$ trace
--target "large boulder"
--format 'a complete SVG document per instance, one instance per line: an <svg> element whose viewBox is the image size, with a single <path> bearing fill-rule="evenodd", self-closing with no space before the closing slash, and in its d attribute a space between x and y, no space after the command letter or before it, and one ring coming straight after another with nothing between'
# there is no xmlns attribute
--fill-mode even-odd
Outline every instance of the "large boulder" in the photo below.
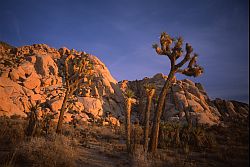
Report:
<svg viewBox="0 0 250 167"><path fill-rule="evenodd" d="M24 98L22 97L24 96L24 92L21 86L10 79L9 78L1 77L0 78L0 99L1 103L0 108L0 115L6 115L8 116L16 114L19 115L23 116L27 115L22 111L24 111L24 107L23 105L27 104L27 100ZM21 99L24 102L22 104Z"/></svg>
<svg viewBox="0 0 250 167"><path fill-rule="evenodd" d="M35 72L34 64L31 63L27 61L25 61L21 63L19 68L22 69L26 76L27 74L27 76L31 75L31 73Z"/></svg>
<svg viewBox="0 0 250 167"><path fill-rule="evenodd" d="M201 106L202 105L197 102L193 100L188 100L188 104L193 112L200 112L204 111L204 108Z"/></svg>
<svg viewBox="0 0 250 167"><path fill-rule="evenodd" d="M44 55L36 55L36 57L35 68L37 73L42 75L43 76L56 75L54 76L58 75L58 68L56 64L50 55L46 54Z"/></svg>
<svg viewBox="0 0 250 167"><path fill-rule="evenodd" d="M41 83L40 78L35 72L32 72L30 76L23 82L24 87L26 87L28 89L35 89L36 87L40 87Z"/></svg>
<svg viewBox="0 0 250 167"><path fill-rule="evenodd" d="M100 99L89 97L78 97L78 101L82 103L84 107L84 111L87 113L92 115L92 116L97 118L103 115L103 110L102 105L103 105Z"/></svg>
<svg viewBox="0 0 250 167"><path fill-rule="evenodd" d="M53 112L59 112L62 106L63 102L63 98L56 98L52 99L49 103L50 107Z"/></svg>

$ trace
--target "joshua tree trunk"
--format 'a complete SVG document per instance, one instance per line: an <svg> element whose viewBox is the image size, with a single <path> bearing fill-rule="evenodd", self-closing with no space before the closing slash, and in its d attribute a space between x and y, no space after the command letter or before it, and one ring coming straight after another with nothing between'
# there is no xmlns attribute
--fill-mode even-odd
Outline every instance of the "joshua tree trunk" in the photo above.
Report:
<svg viewBox="0 0 250 167"><path fill-rule="evenodd" d="M28 126L26 130L26 135L29 136L33 136L36 130L38 120L37 115L35 110L31 110L33 111L30 111L29 121Z"/></svg>
<svg viewBox="0 0 250 167"><path fill-rule="evenodd" d="M176 70L172 69L171 70L166 81L162 90L159 96L159 100L157 105L157 109L155 114L154 119L152 131L150 139L151 139L150 142L149 148L150 152L154 153L156 150L158 145L158 141L159 131L160 120L162 113L165 100L167 93L168 90L171 85L171 83L175 73L175 71Z"/></svg>
<svg viewBox="0 0 250 167"><path fill-rule="evenodd" d="M67 101L69 97L69 93L70 89L68 88L67 88L64 99L62 105L59 118L57 126L56 133L59 133L57 134L61 133L63 121L65 110L66 112Z"/></svg>
<svg viewBox="0 0 250 167"><path fill-rule="evenodd" d="M151 109L152 99L154 95L155 91L155 89L151 89L148 95L147 100L147 106L146 104L147 108L146 106L145 116L144 127L145 125L144 129L145 127L144 132L144 151L147 152L148 148L148 144L149 128L150 112Z"/></svg>
<svg viewBox="0 0 250 167"><path fill-rule="evenodd" d="M126 139L127 150L130 154L131 150L131 98L127 98L129 99L126 99L126 113L127 111L126 116L126 120L125 124L126 122L125 131L126 131L126 135L127 141Z"/></svg>
<svg viewBox="0 0 250 167"><path fill-rule="evenodd" d="M184 105L183 107L185 114L186 120L188 124L188 129L189 131L192 127L192 123L190 114L191 110L190 112L191 108L189 105L189 102L188 105L187 110ZM185 90L184 90L186 98L187 96L187 91Z"/></svg>

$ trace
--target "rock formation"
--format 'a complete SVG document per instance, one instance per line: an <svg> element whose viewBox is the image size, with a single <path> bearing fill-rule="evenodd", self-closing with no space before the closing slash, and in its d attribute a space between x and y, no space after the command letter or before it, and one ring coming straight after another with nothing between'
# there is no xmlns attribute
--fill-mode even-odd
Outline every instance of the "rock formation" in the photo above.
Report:
<svg viewBox="0 0 250 167"><path fill-rule="evenodd" d="M0 115L5 115L9 116L15 114L23 116L26 116L26 113L30 111L31 104L41 103L40 115L47 112L58 113L61 108L65 91L64 84L64 67L63 60L70 55L79 56L83 53L65 48L61 48L57 50L44 44L36 44L29 46L25 46L16 48L1 42L0 49L0 99L2 102L0 106ZM105 115L104 111L110 113L115 117L122 116L123 110L123 98L122 93L115 79L111 75L106 66L96 57L92 55L88 55L94 66L94 75L92 79L91 87L80 87L77 91L72 100L72 103L68 106L68 110L65 116L65 121L70 122L73 116L87 122L89 118L96 118L98 119Z"/></svg>
<svg viewBox="0 0 250 167"><path fill-rule="evenodd" d="M195 83L188 79L180 80L174 79L172 86L167 95L165 102L165 107L164 111L162 115L162 120L169 121L175 121L186 122L185 111L188 111L189 116L192 120L193 123L209 124L210 125L219 124L221 120L223 120L224 116L232 117L240 114L243 116L247 116L249 109L248 105L241 103L233 102L217 99L213 101L210 100L202 85L199 83ZM137 98L139 102L135 109L134 115L140 118L141 122L144 120L146 103L146 93L144 87L147 84L151 84L155 85L156 89L156 96L154 96L153 103L151 110L151 114L150 118L153 118L153 111L155 110L158 97L165 81L167 77L160 73L150 78L147 77L141 80L131 81L124 80L119 83L122 90L128 88L134 91Z"/></svg>
<svg viewBox="0 0 250 167"><path fill-rule="evenodd" d="M29 112L31 107L39 103L40 108L37 108L38 115L52 113L57 120L65 94L64 71L64 61L67 56L81 56L84 52L79 52L74 49L70 50L66 48L55 49L43 44L36 44L17 48L1 42L0 47L0 115L10 116L15 114L25 116ZM87 122L91 120L105 118L103 124L109 124L120 125L118 118L124 118L124 101L123 92L128 88L134 91L137 98L137 104L132 109L132 119L139 117L141 121L144 119L144 114L146 102L146 93L143 86L147 83L156 85L156 92L153 101L151 112L151 119L153 116L153 111L156 106L158 96L167 77L162 74L157 74L151 78L145 78L142 80L131 81L125 80L118 83L111 75L106 66L96 57L92 55L88 55L93 65L94 73L89 88L81 84L73 96L65 114L65 121L69 122L76 118L80 121ZM172 86L168 93L165 103L165 109L162 115L162 120L168 121L175 120L185 122L185 111L187 111L194 122L209 124L211 125L220 123L221 120L236 116L243 117L248 117L249 105L234 101L227 101L220 99L210 100L204 89L200 83L195 83L188 79L180 80L174 79Z"/></svg>

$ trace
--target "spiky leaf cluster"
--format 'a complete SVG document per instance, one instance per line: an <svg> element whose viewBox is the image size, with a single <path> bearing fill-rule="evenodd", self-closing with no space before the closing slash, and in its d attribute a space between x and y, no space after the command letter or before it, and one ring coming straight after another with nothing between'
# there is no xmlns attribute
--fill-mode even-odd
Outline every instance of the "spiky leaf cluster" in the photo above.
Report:
<svg viewBox="0 0 250 167"><path fill-rule="evenodd" d="M73 91L77 88L79 84L86 86L86 87L91 85L91 79L90 79L93 74L93 65L89 58L87 54L81 55L74 55L70 54L65 60L65 75L66 87L70 88Z"/></svg>
<svg viewBox="0 0 250 167"><path fill-rule="evenodd" d="M152 95L156 88L155 84L147 83L143 85L147 95L149 96Z"/></svg>
<svg viewBox="0 0 250 167"><path fill-rule="evenodd" d="M126 99L130 98L134 98L135 96L134 92L130 89L127 89L124 93L125 98L128 98Z"/></svg>
<svg viewBox="0 0 250 167"><path fill-rule="evenodd" d="M153 44L153 47L159 55L165 55L170 59L171 63L171 68L176 72L181 73L187 76L191 76L196 77L200 75L204 72L204 69L196 63L196 60L198 55L196 54L192 54L193 50L192 46L187 43L186 44L185 49L185 53L184 55L183 46L183 41L182 37L180 37L176 39L172 38L165 32L163 32L162 34L161 32L160 43L161 46L158 46L158 44ZM187 68L181 69L181 68L185 63L189 62L189 64ZM177 65L176 63L177 59L181 58L179 57L183 57L183 58Z"/></svg>

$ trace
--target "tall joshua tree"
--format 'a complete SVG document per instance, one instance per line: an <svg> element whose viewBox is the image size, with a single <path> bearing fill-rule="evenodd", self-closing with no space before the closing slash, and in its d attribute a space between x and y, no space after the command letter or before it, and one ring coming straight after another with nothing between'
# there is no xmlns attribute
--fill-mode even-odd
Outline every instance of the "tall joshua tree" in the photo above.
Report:
<svg viewBox="0 0 250 167"><path fill-rule="evenodd" d="M152 99L155 93L155 85L151 84L145 84L144 86L147 96L147 100L145 113L144 126L144 151L147 152L148 148L148 144L149 128L150 112L151 109Z"/></svg>
<svg viewBox="0 0 250 167"><path fill-rule="evenodd" d="M193 50L192 46L187 43L186 44L185 50L185 54L182 53L184 52L182 48L183 43L183 39L180 37L176 39L171 38L166 32L162 32L161 34L160 41L160 48L157 44L153 44L153 47L158 55L163 55L168 57L171 63L170 70L168 77L161 91L157 105L156 112L154 118L153 126L152 130L150 143L149 147L149 151L153 153L156 152L158 143L159 129L160 118L162 114L164 103L167 93L167 92L170 87L172 83L172 79L173 79L176 73L180 73L189 76L197 77L203 73L203 68L200 66L196 64L197 54L192 54ZM182 69L182 67L187 63L189 63L187 67ZM184 55L183 59L177 62L178 59L183 56Z"/></svg>
<svg viewBox="0 0 250 167"><path fill-rule="evenodd" d="M93 69L93 67L88 57L88 54L83 53L80 55L75 55L71 54L65 59L64 66L66 89L66 90L63 102L61 109L56 131L57 133L61 133L64 115L65 112L67 108L67 103L70 98L74 93L77 89L80 83L83 84L85 84L85 86L89 86L90 82L86 82L86 78L88 78L92 75Z"/></svg>
<svg viewBox="0 0 250 167"><path fill-rule="evenodd" d="M131 108L133 103L135 103L135 101L133 97L134 97L134 92L131 90L127 89L124 94L125 96L125 100L126 104L125 105L126 109L125 120L125 124L126 140L127 149L128 153L131 153Z"/></svg>

